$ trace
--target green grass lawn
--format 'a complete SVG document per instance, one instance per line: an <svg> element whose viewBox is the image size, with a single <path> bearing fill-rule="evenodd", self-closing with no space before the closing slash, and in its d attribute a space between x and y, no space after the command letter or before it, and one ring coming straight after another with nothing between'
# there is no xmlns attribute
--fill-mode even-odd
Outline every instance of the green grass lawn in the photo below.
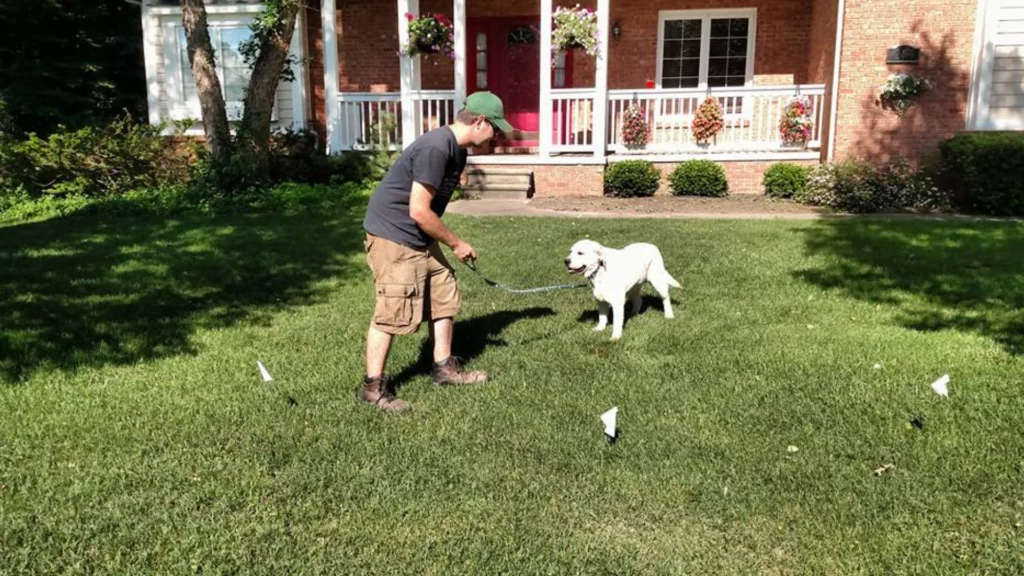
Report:
<svg viewBox="0 0 1024 576"><path fill-rule="evenodd" d="M677 317L667 321L649 287L643 313L627 320L621 342L591 331L597 308L586 290L520 296L497 292L459 266L465 305L456 327L456 351L493 375L490 384L469 390L437 389L425 374L425 331L397 342L389 366L415 413L391 418L354 402L362 371L363 335L373 304L357 212L294 216L185 217L174 220L77 216L0 228L0 574L874 574L1024 573L1024 225L1016 223L866 219L792 221L448 219L478 250L483 273L517 287L569 282L560 262L572 243L585 235L613 247L636 241L655 241L684 290L673 292ZM605 442L599 414L618 405L621 439ZM951 397L938 397L928 385L948 372ZM263 384L255 362L264 362L275 381Z"/></svg>

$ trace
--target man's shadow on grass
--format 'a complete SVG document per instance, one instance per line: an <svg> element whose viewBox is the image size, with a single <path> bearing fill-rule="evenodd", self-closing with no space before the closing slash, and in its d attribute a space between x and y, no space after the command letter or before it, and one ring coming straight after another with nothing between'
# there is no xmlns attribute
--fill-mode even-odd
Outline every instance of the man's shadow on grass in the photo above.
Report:
<svg viewBox="0 0 1024 576"><path fill-rule="evenodd" d="M488 347L505 347L509 345L500 335L510 325L521 320L541 318L554 315L555 311L548 307L533 307L528 309L499 311L463 320L456 319L452 345L452 354L468 363L478 356ZM433 362L433 341L429 338L425 338L422 343L419 356L416 362L408 366L391 379L395 387L399 388L414 377L430 373ZM426 325L422 329L429 329Z"/></svg>

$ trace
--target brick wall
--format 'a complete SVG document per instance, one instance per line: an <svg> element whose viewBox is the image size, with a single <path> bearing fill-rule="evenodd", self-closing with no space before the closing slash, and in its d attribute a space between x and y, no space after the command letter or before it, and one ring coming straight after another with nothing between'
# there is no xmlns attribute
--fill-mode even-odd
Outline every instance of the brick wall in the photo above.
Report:
<svg viewBox="0 0 1024 576"><path fill-rule="evenodd" d="M836 132L836 158L870 157L875 160L900 155L922 160L936 153L938 143L965 128L971 56L977 2L973 0L847 0L841 58L840 87ZM900 71L923 75L932 81L934 89L920 98L901 121L893 112L882 109L878 99L879 88L891 73ZM886 66L885 49L898 44L911 44L921 48L921 64L914 66Z"/></svg>
<svg viewBox="0 0 1024 576"><path fill-rule="evenodd" d="M609 89L641 88L656 75L658 11L712 8L758 8L754 75L758 83L806 83L809 77L813 14L816 3L826 0L617 0L612 3L611 23L619 21L622 28L621 39L609 39ZM397 3L390 0L346 0L339 3L338 18L340 83L342 91L397 91L399 87L397 20ZM467 0L467 17L536 15L539 11L539 0ZM453 85L453 63L441 54L422 57L421 83L425 89L450 89ZM577 87L593 87L594 61L586 54L576 54L572 83ZM421 0L421 12L439 12L452 17L451 0ZM554 5L575 5L576 0L557 0ZM591 1L580 5L594 8L597 2Z"/></svg>
<svg viewBox="0 0 1024 576"><path fill-rule="evenodd" d="M762 184L764 172L776 161L724 161L720 163L724 168L729 186L730 194L763 194L764 190ZM657 163L655 164L662 173L663 179L657 194L670 194L667 177L678 165L678 163ZM815 165L819 162L813 161L788 161L786 162L801 165Z"/></svg>
<svg viewBox="0 0 1024 576"><path fill-rule="evenodd" d="M597 165L540 165L532 167L534 171L535 196L551 197L556 196L599 196L603 194L603 166Z"/></svg>
<svg viewBox="0 0 1024 576"><path fill-rule="evenodd" d="M326 143L326 110L325 99L323 46L320 2L308 3L304 13L305 27L306 52L310 59L307 68L307 80L311 109L307 114L310 126L318 135L322 143Z"/></svg>
<svg viewBox="0 0 1024 576"><path fill-rule="evenodd" d="M521 167L534 171L534 197L583 196L599 196L603 194L603 183L604 165L530 165ZM765 170L776 162L762 161L728 161L720 163L725 170L731 194L763 194L762 180ZM674 163L655 163L664 178L656 194L670 194L666 178L678 164ZM505 167L496 165L473 164L474 167L484 169ZM791 163L802 165L816 165L817 161L792 161Z"/></svg>
<svg viewBox="0 0 1024 576"><path fill-rule="evenodd" d="M813 0L809 42L807 78L808 83L826 85L826 92L821 104L822 108L821 124L818 129L821 142L822 159L827 158L827 145L829 141L829 131L831 112L831 89L833 81L835 58L835 37L837 24L838 4L837 0Z"/></svg>

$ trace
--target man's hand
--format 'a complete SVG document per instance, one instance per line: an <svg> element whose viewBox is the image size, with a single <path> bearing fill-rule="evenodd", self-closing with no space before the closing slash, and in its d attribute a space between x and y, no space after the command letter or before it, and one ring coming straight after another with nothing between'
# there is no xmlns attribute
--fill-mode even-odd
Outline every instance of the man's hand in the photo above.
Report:
<svg viewBox="0 0 1024 576"><path fill-rule="evenodd" d="M459 239L453 247L453 251L455 255L460 261L465 262L469 260L475 260L477 257L476 253L472 246L466 242Z"/></svg>

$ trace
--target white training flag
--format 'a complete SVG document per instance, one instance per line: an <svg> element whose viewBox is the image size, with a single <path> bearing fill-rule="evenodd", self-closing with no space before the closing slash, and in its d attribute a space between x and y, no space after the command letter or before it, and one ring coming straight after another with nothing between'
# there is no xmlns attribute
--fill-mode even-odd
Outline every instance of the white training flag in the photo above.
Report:
<svg viewBox="0 0 1024 576"><path fill-rule="evenodd" d="M605 434L611 438L614 438L616 434L616 422L618 407L614 407L601 415L601 420L605 426Z"/></svg>
<svg viewBox="0 0 1024 576"><path fill-rule="evenodd" d="M264 382L271 382L272 378L267 370L262 363L258 361L257 363Z"/></svg>
<svg viewBox="0 0 1024 576"><path fill-rule="evenodd" d="M931 384L932 389L938 394L945 397L948 397L948 388L947 386L950 381L950 378L948 374L946 374Z"/></svg>

